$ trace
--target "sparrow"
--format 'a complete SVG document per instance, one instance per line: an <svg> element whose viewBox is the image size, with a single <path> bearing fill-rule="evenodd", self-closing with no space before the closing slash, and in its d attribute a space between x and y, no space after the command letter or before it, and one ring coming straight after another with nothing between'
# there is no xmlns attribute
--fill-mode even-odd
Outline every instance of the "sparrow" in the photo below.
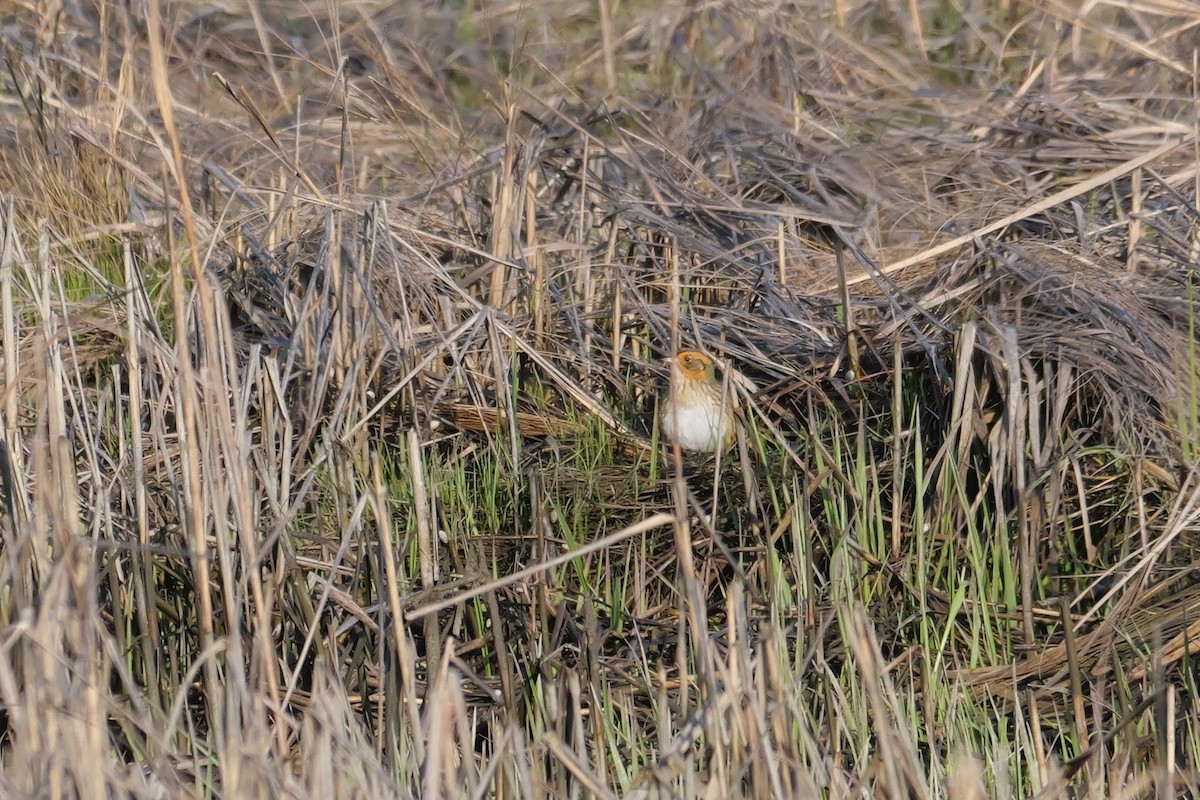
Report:
<svg viewBox="0 0 1200 800"><path fill-rule="evenodd" d="M731 398L715 378L713 358L699 351L685 350L665 360L670 369L670 385L668 395L660 410L660 426L667 441L679 444L683 451L710 453L725 450L733 441L736 425Z"/></svg>

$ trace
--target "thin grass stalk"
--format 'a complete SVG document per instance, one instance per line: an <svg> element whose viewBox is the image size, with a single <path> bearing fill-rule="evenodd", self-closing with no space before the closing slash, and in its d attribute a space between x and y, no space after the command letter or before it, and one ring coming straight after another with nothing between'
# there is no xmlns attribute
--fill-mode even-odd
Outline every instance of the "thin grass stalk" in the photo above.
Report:
<svg viewBox="0 0 1200 800"><path fill-rule="evenodd" d="M161 641L157 605L157 588L154 563L150 548L149 513L146 490L145 460L146 446L143 429L143 406L142 339L141 288L136 279L134 262L130 246L127 242L122 249L124 269L127 324L126 330L127 340L126 358L129 412L129 448L126 457L132 466L132 486L136 525L136 546L133 550L133 584L138 628L146 633L140 639L141 667L149 702L155 709L162 706L161 687L168 685L162 674L160 652L155 643Z"/></svg>
<svg viewBox="0 0 1200 800"><path fill-rule="evenodd" d="M429 516L429 500L426 489L425 468L421 453L421 443L416 430L410 427L406 434L409 473L412 481L413 501L417 540L419 571L422 588L428 590L437 585L436 552ZM425 618L424 629L428 663L440 662L441 644L441 634L436 614Z"/></svg>
<svg viewBox="0 0 1200 800"><path fill-rule="evenodd" d="M379 557L382 562L385 579L384 591L391 624L391 637L400 678L401 706L405 713L397 721L407 720L409 738L405 737L405 730L401 728L393 732L402 765L406 743L410 738L414 760L418 763L426 763L425 737L421 722L422 698L418 696L417 658L414 644L409 636L404 609L401 603L401 591L394 552L387 498L382 479L382 468L377 454L372 461L374 516L378 521ZM427 671L431 668L427 662Z"/></svg>
<svg viewBox="0 0 1200 800"><path fill-rule="evenodd" d="M179 431L181 450L181 473L184 501L183 516L190 545L198 597L196 609L200 651L210 651L215 635L212 591L209 581L209 567L198 449L199 431L198 421L199 411L188 324L190 317L187 299L185 268L172 248L170 258L171 291L176 328L177 372L176 393L182 419ZM190 201L182 178L185 168L174 122L174 107L167 74L159 6L156 1L147 5L147 23L152 69L152 80L158 104L171 145L170 152L185 221L185 229L194 271L201 263L194 229L190 222ZM206 694L209 704L209 715L217 751L224 750L226 709L221 707L219 700L227 695L220 690L221 684L216 659L208 658L204 663ZM200 324L205 327L211 316L202 310ZM222 762L222 771L231 766Z"/></svg>

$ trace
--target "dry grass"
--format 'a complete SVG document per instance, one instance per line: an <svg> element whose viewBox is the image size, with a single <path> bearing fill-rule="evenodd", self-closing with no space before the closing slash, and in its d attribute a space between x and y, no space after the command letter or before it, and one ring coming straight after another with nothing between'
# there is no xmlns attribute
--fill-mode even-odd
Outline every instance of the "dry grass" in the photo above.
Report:
<svg viewBox="0 0 1200 800"><path fill-rule="evenodd" d="M1195 9L1180 0L1120 4L749 2L442 4L152 3L144 20L112 3L2 3L0 307L0 530L0 793L7 797L1180 797L1200 791L1199 624L1200 394L1193 286L1200 236ZM653 423L662 356L686 345L716 353L747 417L735 452L692 461L661 447Z"/></svg>

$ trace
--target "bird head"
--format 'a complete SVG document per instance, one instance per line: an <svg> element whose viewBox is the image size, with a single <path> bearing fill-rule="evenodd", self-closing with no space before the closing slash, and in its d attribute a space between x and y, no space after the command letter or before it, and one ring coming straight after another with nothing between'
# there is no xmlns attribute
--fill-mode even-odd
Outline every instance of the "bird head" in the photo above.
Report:
<svg viewBox="0 0 1200 800"><path fill-rule="evenodd" d="M707 382L714 380L714 362L711 357L698 351L684 350L673 357L666 359L674 375L681 379L690 381L695 380Z"/></svg>

